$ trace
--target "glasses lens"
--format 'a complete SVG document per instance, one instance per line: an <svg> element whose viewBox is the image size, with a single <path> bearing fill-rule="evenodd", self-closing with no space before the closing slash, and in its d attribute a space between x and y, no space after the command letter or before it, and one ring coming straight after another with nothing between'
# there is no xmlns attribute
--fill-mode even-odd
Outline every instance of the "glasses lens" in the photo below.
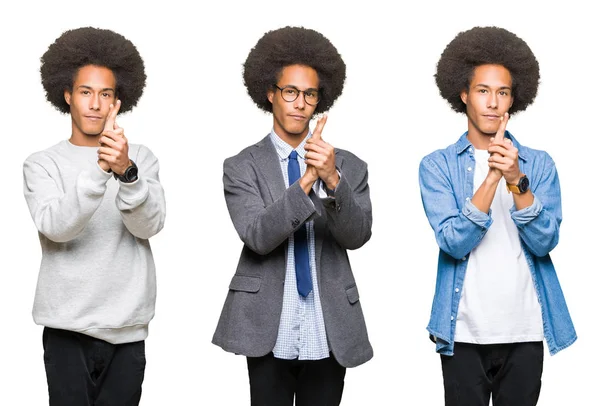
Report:
<svg viewBox="0 0 600 406"><path fill-rule="evenodd" d="M315 105L319 102L320 98L319 92L315 90L304 91L305 102L311 105Z"/></svg>
<svg viewBox="0 0 600 406"><path fill-rule="evenodd" d="M284 87L281 91L283 99L289 102L295 101L299 94L299 90L295 88L291 87Z"/></svg>

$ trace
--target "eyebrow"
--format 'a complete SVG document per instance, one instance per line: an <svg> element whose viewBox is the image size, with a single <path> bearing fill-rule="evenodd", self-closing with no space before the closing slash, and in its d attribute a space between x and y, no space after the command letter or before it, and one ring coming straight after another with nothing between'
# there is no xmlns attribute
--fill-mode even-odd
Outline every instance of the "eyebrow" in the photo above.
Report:
<svg viewBox="0 0 600 406"><path fill-rule="evenodd" d="M285 85L280 87L284 88L289 87L294 88L298 90L302 90L297 87L297 86L289 84ZM311 90L315 91L319 91L319 89L317 88L308 88L302 91L307 91Z"/></svg>
<svg viewBox="0 0 600 406"><path fill-rule="evenodd" d="M477 84L473 87L482 87L490 89L491 87L489 85L483 84ZM503 86L498 89L502 90L507 89L512 90L512 87L510 86Z"/></svg>
<svg viewBox="0 0 600 406"><path fill-rule="evenodd" d="M84 85L79 85L78 88L83 88L91 90L93 90L94 89L90 86ZM112 88L104 88L99 90L102 92L109 91L116 91Z"/></svg>

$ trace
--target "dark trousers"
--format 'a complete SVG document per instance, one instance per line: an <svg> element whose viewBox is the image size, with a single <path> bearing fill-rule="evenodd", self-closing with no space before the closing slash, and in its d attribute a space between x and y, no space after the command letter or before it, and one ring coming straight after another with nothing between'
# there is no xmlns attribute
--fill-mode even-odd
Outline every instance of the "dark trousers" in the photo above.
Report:
<svg viewBox="0 0 600 406"><path fill-rule="evenodd" d="M116 345L79 333L45 327L43 334L44 357L48 386L50 406L137 406L140 401L146 361L144 341Z"/></svg>
<svg viewBox="0 0 600 406"><path fill-rule="evenodd" d="M252 406L292 406L296 395L296 406L337 406L341 403L346 368L340 366L331 353L329 358L312 361L286 360L275 358L272 353L262 357L247 357L250 385Z"/></svg>
<svg viewBox="0 0 600 406"><path fill-rule="evenodd" d="M446 406L488 406L491 394L493 406L536 406L541 388L541 380L543 365L543 342L525 342L520 343L483 345L459 343L455 343L454 356L441 356Z"/></svg>

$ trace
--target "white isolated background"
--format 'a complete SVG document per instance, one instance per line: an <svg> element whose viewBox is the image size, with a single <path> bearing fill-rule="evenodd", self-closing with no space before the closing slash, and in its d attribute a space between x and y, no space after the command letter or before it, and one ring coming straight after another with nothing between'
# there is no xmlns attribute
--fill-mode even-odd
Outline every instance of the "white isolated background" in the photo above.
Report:
<svg viewBox="0 0 600 406"><path fill-rule="evenodd" d="M88 26L112 29L133 40L145 61L149 81L138 107L118 120L131 142L148 145L161 161L161 178L167 197L167 218L164 230L151 240L158 272L158 301L147 344L147 366L141 405L249 405L249 390L245 359L210 344L241 246L226 210L221 181L223 160L265 136L271 128L271 116L261 113L246 94L241 75L245 57L264 32L290 24L319 30L335 44L347 64L346 90L331 111L322 137L335 146L350 150L369 163L374 220L372 241L350 254L375 355L369 363L347 371L342 405L443 405L443 391L440 362L426 331L435 280L438 249L422 208L418 185L418 163L425 154L453 143L466 128L466 117L453 113L436 88L433 76L440 53L457 33L477 25L495 25L509 29L527 41L540 62L542 79L536 103L512 119L507 127L524 145L547 150L556 161L562 186L564 218L559 246L551 253L580 339L571 347L551 358L546 351L540 406L597 404L599 322L596 314L600 268L598 264L597 165L600 85L598 79L600 29L590 2L461 1L383 2L336 2L314 1L129 2L108 0L101 2L60 1L44 2L4 2L0 14L1 89L0 106L3 187L0 202L0 361L0 405L47 405L47 393L40 328L32 322L31 310L41 254L35 229L22 194L22 163L28 155L69 137L70 120L46 103L39 76L39 59L51 42L67 29Z"/></svg>

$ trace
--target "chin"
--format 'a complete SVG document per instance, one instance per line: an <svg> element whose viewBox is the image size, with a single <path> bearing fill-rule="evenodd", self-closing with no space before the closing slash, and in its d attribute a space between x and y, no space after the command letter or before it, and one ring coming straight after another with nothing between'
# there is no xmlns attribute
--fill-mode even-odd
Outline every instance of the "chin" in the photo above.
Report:
<svg viewBox="0 0 600 406"><path fill-rule="evenodd" d="M481 129L480 127L480 132L484 134L489 136L493 136L496 135L497 132L499 127L482 127Z"/></svg>
<svg viewBox="0 0 600 406"><path fill-rule="evenodd" d="M308 127L306 124L306 126L302 126L294 125L296 126L291 126L287 128L288 133L292 134L299 135L306 131Z"/></svg>
<svg viewBox="0 0 600 406"><path fill-rule="evenodd" d="M95 137L99 136L102 132L102 130L87 130L83 131L83 134L89 137Z"/></svg>

